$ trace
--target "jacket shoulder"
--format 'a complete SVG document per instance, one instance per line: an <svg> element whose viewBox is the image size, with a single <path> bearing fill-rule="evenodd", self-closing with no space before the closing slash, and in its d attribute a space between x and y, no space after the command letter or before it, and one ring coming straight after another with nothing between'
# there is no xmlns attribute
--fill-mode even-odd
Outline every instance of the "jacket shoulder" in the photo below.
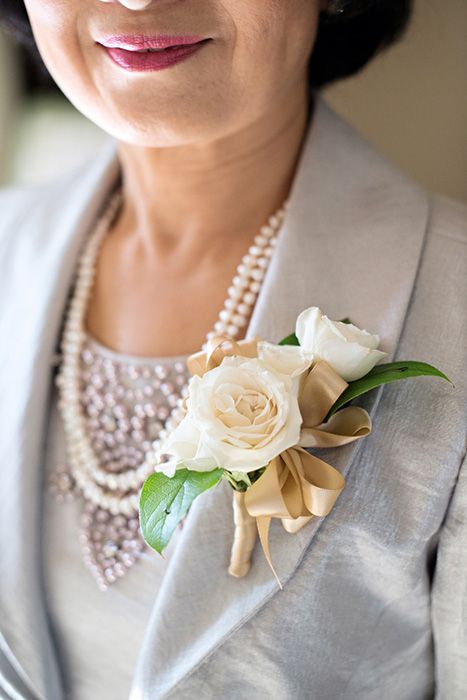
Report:
<svg viewBox="0 0 467 700"><path fill-rule="evenodd" d="M65 194L79 177L82 170L82 166L65 174L41 184L8 186L0 189L0 250L3 250L11 244L17 241L21 231L26 228L28 232L28 236L32 234L40 221L47 218L47 211L52 216L53 210L57 211Z"/></svg>
<svg viewBox="0 0 467 700"><path fill-rule="evenodd" d="M439 295L438 306L448 302L454 304L457 297L457 307L462 307L466 304L462 300L467 298L467 205L461 202L443 195L431 194L429 198L429 204L425 244L422 252L420 264L420 275Z"/></svg>
<svg viewBox="0 0 467 700"><path fill-rule="evenodd" d="M42 199L44 192L43 186L33 185L13 185L0 188L0 235L4 234L11 224L21 218L25 211L28 211L35 201L39 201Z"/></svg>
<svg viewBox="0 0 467 700"><path fill-rule="evenodd" d="M467 389L466 351L467 343L467 316L465 312L465 301L467 297L467 206L461 202L439 195L431 195L425 241L422 251L414 289L402 340L401 348L405 356L412 356L435 365L445 373L454 382L456 389L448 399L443 392L443 410L447 410L448 404L454 424L454 416L459 415L463 442L465 438Z"/></svg>
<svg viewBox="0 0 467 700"><path fill-rule="evenodd" d="M30 184L16 184L5 186L0 188L0 225L3 225L8 219L20 214L27 207L35 204L39 204L49 197L53 197L59 193L62 189L65 189L84 173L86 168L89 168L89 161L73 168L64 173L49 179L42 183Z"/></svg>
<svg viewBox="0 0 467 700"><path fill-rule="evenodd" d="M430 216L428 226L428 235L434 237L446 239L446 241L451 240L459 244L467 244L467 204L444 195L434 194L431 197ZM467 256L467 248L465 253Z"/></svg>

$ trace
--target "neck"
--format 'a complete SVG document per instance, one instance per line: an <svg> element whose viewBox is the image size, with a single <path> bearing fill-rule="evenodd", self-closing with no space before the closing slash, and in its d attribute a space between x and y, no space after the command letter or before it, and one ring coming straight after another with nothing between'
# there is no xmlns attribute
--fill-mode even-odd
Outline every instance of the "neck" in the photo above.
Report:
<svg viewBox="0 0 467 700"><path fill-rule="evenodd" d="M182 244L193 251L223 247L232 235L248 237L256 232L269 216L281 206L288 195L307 125L308 109L307 91L305 86L293 96L238 132L233 133L213 142L162 148L147 148L119 142L118 146L120 163L122 167L123 205L117 228L124 235L136 236L143 247L150 254L162 254L172 251Z"/></svg>

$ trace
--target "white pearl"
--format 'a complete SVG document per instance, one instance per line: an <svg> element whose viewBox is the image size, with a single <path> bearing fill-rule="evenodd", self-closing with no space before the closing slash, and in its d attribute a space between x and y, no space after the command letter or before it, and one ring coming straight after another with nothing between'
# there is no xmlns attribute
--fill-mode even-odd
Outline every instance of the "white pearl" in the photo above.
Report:
<svg viewBox="0 0 467 700"><path fill-rule="evenodd" d="M76 291L76 297L79 301L83 301L87 299L88 291L87 289L83 289L82 287L78 287Z"/></svg>
<svg viewBox="0 0 467 700"><path fill-rule="evenodd" d="M230 298L228 298L224 303L224 305L226 309L231 310L235 309L236 305L236 301ZM209 332L212 334L212 331Z"/></svg>
<svg viewBox="0 0 467 700"><path fill-rule="evenodd" d="M232 316L231 312L229 310L223 309L219 314L219 319L226 322L230 320Z"/></svg>
<svg viewBox="0 0 467 700"><path fill-rule="evenodd" d="M253 270L251 275L253 279L254 280L259 281L259 282L263 280L264 276L265 273L263 269L256 269L254 270Z"/></svg>
<svg viewBox="0 0 467 700"><path fill-rule="evenodd" d="M79 348L79 345L75 342L65 342L63 346L63 349L67 352L71 354L76 354Z"/></svg>
<svg viewBox="0 0 467 700"><path fill-rule="evenodd" d="M256 295L252 292L250 291L246 291L243 297L243 302L249 306L250 306L254 304L256 299Z"/></svg>
<svg viewBox="0 0 467 700"><path fill-rule="evenodd" d="M66 447L71 469L77 484L88 500L115 514L121 513L131 516L138 513L139 495L130 494L121 498L109 495L105 489L113 492L120 491L140 490L146 477L153 472L158 459L158 454L168 433L165 427L159 431L158 439L150 443L153 449L146 450L144 462L137 466L116 474L101 469L87 434L87 423L81 407L80 362L82 345L85 339L83 320L96 272L95 261L110 224L121 201L121 194L117 193L87 243L79 261L77 279L73 296L67 309L61 346L63 355L60 371L56 379L59 390L58 406L63 419L67 443ZM282 208L269 218L268 225L262 227L254 239L254 243L243 257L227 293L227 298L212 331L206 335L207 340L220 333L228 333L233 339L237 336L240 328L244 326L261 287L261 282L276 244L275 234L288 204L287 199ZM183 404L189 393L189 385L184 384L179 398L170 388L167 399L173 408L166 422L167 427L178 425L186 413ZM96 394L91 405L100 410Z"/></svg>
<svg viewBox="0 0 467 700"><path fill-rule="evenodd" d="M246 289L249 285L249 280L244 278L240 276L234 276L232 282L234 286L242 289Z"/></svg>
<svg viewBox="0 0 467 700"><path fill-rule="evenodd" d="M230 298L235 299L240 299L242 296L242 290L237 287L231 286L228 289L228 294Z"/></svg>
<svg viewBox="0 0 467 700"><path fill-rule="evenodd" d="M110 489L115 490L118 488L118 482L116 478L111 476L106 480L107 484L107 485Z"/></svg>
<svg viewBox="0 0 467 700"><path fill-rule="evenodd" d="M256 256L254 252L254 247L250 247L250 253L246 255L242 258L242 262L249 268L251 268L255 266L256 262Z"/></svg>
<svg viewBox="0 0 467 700"><path fill-rule="evenodd" d="M262 255L263 249L257 246L252 246L250 249L251 252L255 262L256 262L256 258Z"/></svg>
<svg viewBox="0 0 467 700"><path fill-rule="evenodd" d="M239 328L241 328L246 325L246 319L243 315L239 314L236 314L232 319L233 324Z"/></svg>
<svg viewBox="0 0 467 700"><path fill-rule="evenodd" d="M252 281L250 284L250 291L255 294L258 294L260 290L261 286L259 281Z"/></svg>
<svg viewBox="0 0 467 700"><path fill-rule="evenodd" d="M248 277L251 273L252 269L253 268L244 264L239 264L237 267L237 271L239 276L244 277Z"/></svg>

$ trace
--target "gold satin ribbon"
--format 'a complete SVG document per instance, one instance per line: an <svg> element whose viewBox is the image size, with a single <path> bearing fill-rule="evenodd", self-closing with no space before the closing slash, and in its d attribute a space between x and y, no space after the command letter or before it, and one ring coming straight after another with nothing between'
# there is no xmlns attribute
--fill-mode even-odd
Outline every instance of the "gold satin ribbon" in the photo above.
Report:
<svg viewBox="0 0 467 700"><path fill-rule="evenodd" d="M237 355L250 358L256 358L258 354L257 349L259 338L255 337L249 340L245 339L237 342L228 336L224 335L218 335L210 338L207 343L206 347L206 351L200 351L189 356L187 360L187 367L191 374L201 376L206 372L220 365L225 357L230 356Z"/></svg>
<svg viewBox="0 0 467 700"><path fill-rule="evenodd" d="M329 464L311 455L300 446L285 451L271 461L262 475L244 494L244 501L247 512L256 519L260 540L266 559L281 588L283 588L273 566L270 553L268 537L270 522L273 517L280 518L285 529L292 533L296 532L308 522L313 515L323 516L328 514L332 508L345 483L343 476Z"/></svg>
<svg viewBox="0 0 467 700"><path fill-rule="evenodd" d="M281 583L272 564L268 536L271 518L280 518L286 532L295 533L310 521L313 516L323 517L331 511L345 484L343 475L329 464L306 451L305 447L338 447L366 436L371 432L371 418L363 408L352 406L341 409L333 415L327 423L322 423L329 410L348 385L325 360L318 360L300 378L298 399L302 420L299 444L286 450L269 462L263 474L243 494L245 509L256 520L260 541L267 561L281 588ZM221 364L224 356L239 355L247 357L257 357L258 338L236 342L226 336L220 335L210 338L206 350L190 356L187 363L190 372L201 376L207 371Z"/></svg>
<svg viewBox="0 0 467 700"><path fill-rule="evenodd" d="M331 407L348 385L325 361L319 360L301 378L299 393L299 405L303 420L299 444L285 451L271 461L261 476L244 494L245 508L256 519L260 540L266 559L281 588L281 583L272 564L268 539L269 528L272 517L280 518L286 532L295 533L310 521L313 516L326 516L332 509L345 484L344 476L329 464L306 451L303 447L337 447L368 435L371 430L371 418L364 409L357 407L344 408L335 413L327 423L322 422Z"/></svg>

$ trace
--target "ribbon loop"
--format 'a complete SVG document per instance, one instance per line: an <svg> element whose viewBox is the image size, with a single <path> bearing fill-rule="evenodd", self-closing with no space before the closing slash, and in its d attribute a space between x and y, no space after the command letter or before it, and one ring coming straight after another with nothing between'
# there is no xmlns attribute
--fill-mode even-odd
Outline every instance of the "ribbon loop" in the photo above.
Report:
<svg viewBox="0 0 467 700"><path fill-rule="evenodd" d="M220 365L225 357L237 355L244 357L253 358L257 357L257 347L259 338L255 337L251 339L244 339L237 342L232 338L225 334L212 336L207 343L206 350L200 351L191 355L187 359L187 366L191 375L203 376L208 371ZM227 344L228 348L224 348Z"/></svg>
<svg viewBox="0 0 467 700"><path fill-rule="evenodd" d="M338 496L344 487L344 479L340 472L324 461L310 454L305 449L293 447L287 450L271 461L262 475L245 493L245 508L254 517L268 516L288 519L314 515L320 516L327 515L332 508Z"/></svg>
<svg viewBox="0 0 467 700"><path fill-rule="evenodd" d="M339 376L332 367L324 360L320 359L314 363L311 369L303 374L300 379L299 398L299 406L303 421L303 426L316 426L322 423L329 410L343 392L348 386L347 382Z"/></svg>
<svg viewBox="0 0 467 700"><path fill-rule="evenodd" d="M335 447L343 445L365 436L371 432L371 419L369 415L362 407L350 406L341 409L333 415L327 423L311 427L302 427L300 434L299 446L304 447Z"/></svg>
<svg viewBox="0 0 467 700"><path fill-rule="evenodd" d="M279 517L287 532L296 532L308 522L313 515L323 516L329 513L345 484L343 476L332 466L299 447L293 447L283 452L271 461L261 476L244 494L244 505L247 512L256 519L260 541L267 561L281 588L282 586L272 563L268 538L269 528L272 517Z"/></svg>

